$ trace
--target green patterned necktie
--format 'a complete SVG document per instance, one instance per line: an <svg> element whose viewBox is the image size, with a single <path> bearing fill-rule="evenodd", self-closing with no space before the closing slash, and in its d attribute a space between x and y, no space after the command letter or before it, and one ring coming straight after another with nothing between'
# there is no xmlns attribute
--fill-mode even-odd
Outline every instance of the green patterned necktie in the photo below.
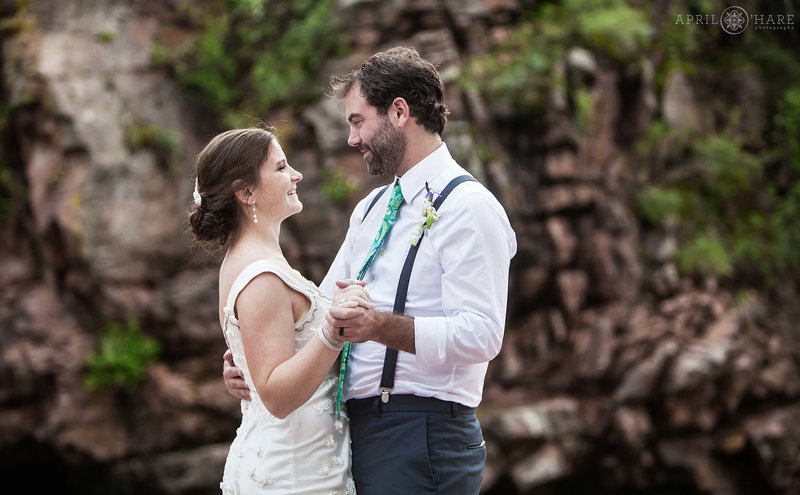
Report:
<svg viewBox="0 0 800 495"><path fill-rule="evenodd" d="M399 208L403 202L403 198L399 182L396 180L393 190L387 209L379 230L375 238L357 275L357 280L362 280L366 272L391 228L396 218ZM346 342L342 351L340 364L339 379L337 388L336 407L337 417L339 416L343 402L343 386L346 372L346 368L350 353L351 347L351 342Z"/></svg>

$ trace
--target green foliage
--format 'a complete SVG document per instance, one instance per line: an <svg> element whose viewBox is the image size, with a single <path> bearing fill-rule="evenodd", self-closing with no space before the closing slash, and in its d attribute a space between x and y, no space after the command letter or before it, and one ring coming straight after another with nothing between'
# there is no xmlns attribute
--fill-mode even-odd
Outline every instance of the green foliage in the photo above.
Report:
<svg viewBox="0 0 800 495"><path fill-rule="evenodd" d="M13 214L15 209L14 206L13 193L16 188L13 178L13 172L0 155L0 226L6 225ZM7 104L0 102L0 135L6 131L11 110Z"/></svg>
<svg viewBox="0 0 800 495"><path fill-rule="evenodd" d="M32 0L17 0L11 14L7 11L5 17L0 18L0 34L11 35L18 33L31 32L36 26L35 17L28 12Z"/></svg>
<svg viewBox="0 0 800 495"><path fill-rule="evenodd" d="M574 93L575 109L575 121L577 128L581 131L587 131L591 117L594 112L594 101L590 93L585 89L581 87L576 89Z"/></svg>
<svg viewBox="0 0 800 495"><path fill-rule="evenodd" d="M763 157L743 151L740 144L734 139L719 135L713 135L707 138L696 141L693 146L694 152L700 162L702 183L708 192L708 196L721 201L730 199L742 192L748 191L754 185L759 183L763 172Z"/></svg>
<svg viewBox="0 0 800 495"><path fill-rule="evenodd" d="M13 215L14 209L14 203L10 193L10 188L13 187L11 170L6 166L0 162L0 226L5 226Z"/></svg>
<svg viewBox="0 0 800 495"><path fill-rule="evenodd" d="M794 177L789 188L780 187L767 169L775 160L775 154L751 152L745 149L740 139L726 134L714 134L687 144L680 165L673 164L670 171L660 182L646 185L636 197L636 205L643 218L652 225L676 230L680 241L678 264L684 274L713 275L724 279L737 275L771 285L781 276L800 276L800 258L796 255L800 242L800 224L796 220L800 215L800 182ZM654 122L650 133L642 139L645 143L654 136L675 135L661 122ZM649 145L640 143L638 150L646 154L659 152Z"/></svg>
<svg viewBox="0 0 800 495"><path fill-rule="evenodd" d="M652 28L641 9L635 8L622 1L615 1L593 2L589 9L584 2L573 0L565 2L566 7L571 14L577 14L577 30L581 39L587 46L595 49L605 54L613 59L621 61L631 59L635 59L649 41L652 34Z"/></svg>
<svg viewBox="0 0 800 495"><path fill-rule="evenodd" d="M569 30L562 28L561 22L552 22L559 12L555 6L547 4L532 14L512 30L507 41L492 51L482 56L472 57L467 61L459 79L460 86L468 90L475 90L483 94L491 101L506 101L521 111L536 110L542 107L546 99L548 90L557 83L553 68L563 56L569 35Z"/></svg>
<svg viewBox="0 0 800 495"><path fill-rule="evenodd" d="M775 36L782 36L777 39L771 39L767 36L761 36L762 32L758 35L746 39L747 43L738 47L740 52L733 52L750 61L750 65L760 68L764 74L769 74L770 80L778 87L785 87L796 83L800 78L800 60L797 56L796 46L797 40L787 43L779 30Z"/></svg>
<svg viewBox="0 0 800 495"><path fill-rule="evenodd" d="M507 41L487 54L469 59L459 80L462 87L479 91L491 100L509 102L518 113L538 111L548 99L550 89L563 86L565 82L555 69L569 48L581 46L617 61L636 59L652 37L652 28L641 8L634 8L624 0L606 0L588 3L578 0L568 0L555 4L543 3L528 11L523 20L511 30ZM586 102L584 98L578 102L580 112L586 110Z"/></svg>
<svg viewBox="0 0 800 495"><path fill-rule="evenodd" d="M682 15L684 20L688 14L701 17L712 16L718 21L721 12L731 4L722 0L674 0L668 3L669 12L659 14L658 36L654 41L654 47L663 59L656 69L655 79L657 88L662 89L668 75L674 70L680 70L690 76L707 76L719 80L718 71L755 69L764 74L769 74L770 82L778 87L789 85L800 79L800 64L796 55L797 37L795 32L761 30L757 31L750 27L744 33L732 37L721 32L719 26L710 25L702 26L676 22L677 16ZM737 0L736 4L751 13L777 13L781 8L774 8L759 0Z"/></svg>
<svg viewBox="0 0 800 495"><path fill-rule="evenodd" d="M480 92L493 105L520 117L541 112L555 94L566 94L577 131L587 132L594 112L592 94L585 82L564 72L567 55L572 48L587 48L603 65L622 64L632 69L644 58L655 63L654 71L639 65L642 81L652 78L657 95L673 71L680 70L700 92L703 122L702 129L676 129L658 117L634 147L643 183L634 200L647 228L666 229L679 237L678 265L685 274L710 275L747 284L772 284L781 277L800 278L800 185L800 62L794 49L795 33L748 30L739 36L724 35L718 26L676 23L677 15L718 19L727 4L721 0L677 0L658 7L629 0L564 0L560 2L534 2L510 30L505 41L485 55L469 58L458 82L464 89ZM737 106L762 104L769 113L771 101L777 101L777 116L765 128L741 120L752 114L752 109ZM763 81L764 98L760 102L742 101L739 89L744 81ZM750 12L765 11L761 0L744 0L738 4Z"/></svg>
<svg viewBox="0 0 800 495"><path fill-rule="evenodd" d="M778 105L778 112L775 118L776 136L776 140L783 151L784 156L787 161L795 172L800 172L800 83L787 89Z"/></svg>
<svg viewBox="0 0 800 495"><path fill-rule="evenodd" d="M733 272L733 262L723 240L714 232L699 234L691 238L680 247L678 254L678 267L682 272L716 276L722 278L730 276Z"/></svg>
<svg viewBox="0 0 800 495"><path fill-rule="evenodd" d="M351 195L357 190L357 186L346 179L343 173L337 169L327 170L323 170L323 181L320 188L322 194L334 203L342 205L346 204Z"/></svg>
<svg viewBox="0 0 800 495"><path fill-rule="evenodd" d="M648 224L675 232L679 240L678 266L686 274L713 275L747 285L771 285L781 278L797 279L800 274L800 223L796 220L800 211L800 139L800 84L800 63L786 34L750 30L735 38L721 35L718 28L674 23L676 15L718 16L726 5L720 0L678 0L670 4L670 13L661 16L654 45L661 62L655 68L656 89L661 91L669 74L676 69L689 76L694 84L720 90L708 101L700 102L713 118L717 131L687 131L679 132L660 120L655 121L635 149L644 168L644 186L635 199L638 210ZM756 129L756 135L743 135L742 129L753 133L753 126L741 125L742 113L726 81L731 75L747 72L764 82L765 100L778 99L777 114L766 133ZM740 5L750 12L762 10L756 1L744 0Z"/></svg>
<svg viewBox="0 0 800 495"><path fill-rule="evenodd" d="M713 2L675 1L669 4L670 10L663 15L659 28L659 34L654 43L656 48L663 53L664 60L657 69L655 80L658 89L663 89L666 78L673 70L678 70L690 76L695 74L697 69L697 61L710 46L715 46L714 37L718 35L719 29L706 29L676 21L680 15L683 20L689 14L698 16L717 15L721 12L720 4Z"/></svg>
<svg viewBox="0 0 800 495"><path fill-rule="evenodd" d="M800 257L797 252L800 247L800 224L797 220L800 216L800 181L795 180L791 188L782 195L778 195L770 184L767 190L767 207L762 211L752 211L733 226L733 253L740 260L743 267L756 275L763 275L770 284L781 278L797 278L800 273Z"/></svg>
<svg viewBox="0 0 800 495"><path fill-rule="evenodd" d="M109 43L113 42L116 38L117 34L115 32L111 31L105 31L98 33L96 36L99 41L103 43Z"/></svg>
<svg viewBox="0 0 800 495"><path fill-rule="evenodd" d="M88 356L87 360L88 370L84 377L84 382L87 387L94 390L105 388L111 385L117 385L131 391L146 377L146 365L159 357L161 346L157 341L143 336L140 331L138 320L132 318L124 328L119 322L111 322L99 338L97 351Z"/></svg>
<svg viewBox="0 0 800 495"><path fill-rule="evenodd" d="M499 159L498 153L491 147L484 144L478 143L474 145L474 149L479 159L483 163L490 163Z"/></svg>
<svg viewBox="0 0 800 495"><path fill-rule="evenodd" d="M177 64L177 74L182 84L191 90L197 92L205 103L214 110L221 111L232 104L239 97L238 82L240 76L237 70L236 59L227 51L226 42L230 29L230 23L227 15L217 18L208 20L205 31L200 35L196 43L195 50L189 61Z"/></svg>
<svg viewBox="0 0 800 495"><path fill-rule="evenodd" d="M684 216L685 208L684 192L679 188L675 187L659 187L651 185L646 187L636 198L636 202L640 212L647 221L654 225L674 225Z"/></svg>
<svg viewBox="0 0 800 495"><path fill-rule="evenodd" d="M654 159L659 163L663 163L670 152L674 151L670 145L672 141L679 137L670 125L663 120L658 119L651 122L643 137L638 142L634 144L634 153L642 159Z"/></svg>
<svg viewBox="0 0 800 495"><path fill-rule="evenodd" d="M155 153L160 162L164 164L170 170L176 169L180 159L179 152L179 136L175 131L148 124L133 123L126 126L125 131L126 144L134 152L144 149L150 149Z"/></svg>
<svg viewBox="0 0 800 495"><path fill-rule="evenodd" d="M318 98L324 91L324 83L314 79L318 70L331 56L343 56L346 44L343 33L332 15L334 0L227 0L222 2L222 12L206 21L205 31L198 37L194 50L176 63L176 72L181 82L196 94L228 124L240 123L242 114L255 118L277 105L296 107ZM154 54L155 61L163 61L165 57L161 52Z"/></svg>

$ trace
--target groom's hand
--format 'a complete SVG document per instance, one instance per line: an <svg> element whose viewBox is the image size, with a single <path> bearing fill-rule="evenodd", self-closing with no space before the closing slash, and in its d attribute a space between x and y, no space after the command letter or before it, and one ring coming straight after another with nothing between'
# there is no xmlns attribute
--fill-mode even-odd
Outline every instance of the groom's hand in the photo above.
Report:
<svg viewBox="0 0 800 495"><path fill-rule="evenodd" d="M349 305L344 305L332 306L329 310L326 316L326 320L330 327L337 329L337 338L356 343L374 340L374 331L378 326L382 314L373 308L367 308L360 306Z"/></svg>
<svg viewBox="0 0 800 495"><path fill-rule="evenodd" d="M411 353L416 353L414 322L412 317L379 311L373 308L333 306L325 317L327 322L332 328L344 330L337 338L357 343L369 341L375 341L396 349Z"/></svg>
<svg viewBox="0 0 800 495"><path fill-rule="evenodd" d="M230 350L227 350L223 357L223 376L225 385L229 393L235 397L244 400L251 400L250 391L243 377L242 371L234 365L232 354Z"/></svg>

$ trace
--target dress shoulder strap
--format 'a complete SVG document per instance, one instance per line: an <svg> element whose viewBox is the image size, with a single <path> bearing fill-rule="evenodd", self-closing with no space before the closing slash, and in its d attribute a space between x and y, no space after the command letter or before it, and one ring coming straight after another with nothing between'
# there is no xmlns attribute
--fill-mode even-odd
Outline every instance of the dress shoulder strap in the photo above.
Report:
<svg viewBox="0 0 800 495"><path fill-rule="evenodd" d="M308 289L299 275L293 270L288 270L274 262L269 260L262 259L254 261L245 267L236 278L232 286L227 299L226 307L233 308L240 292L256 277L263 273L273 273L282 279L291 288L305 295Z"/></svg>

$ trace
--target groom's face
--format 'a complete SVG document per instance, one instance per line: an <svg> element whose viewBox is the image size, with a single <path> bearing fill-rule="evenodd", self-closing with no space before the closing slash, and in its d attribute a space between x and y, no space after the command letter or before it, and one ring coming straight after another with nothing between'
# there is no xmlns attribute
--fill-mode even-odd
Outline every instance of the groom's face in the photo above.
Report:
<svg viewBox="0 0 800 495"><path fill-rule="evenodd" d="M387 116L379 114L376 108L368 104L365 97L361 93L359 85L355 85L345 96L346 115L350 126L349 145L358 148L367 163L368 172L373 175L395 175L404 157L407 144L405 135L393 125Z"/></svg>

